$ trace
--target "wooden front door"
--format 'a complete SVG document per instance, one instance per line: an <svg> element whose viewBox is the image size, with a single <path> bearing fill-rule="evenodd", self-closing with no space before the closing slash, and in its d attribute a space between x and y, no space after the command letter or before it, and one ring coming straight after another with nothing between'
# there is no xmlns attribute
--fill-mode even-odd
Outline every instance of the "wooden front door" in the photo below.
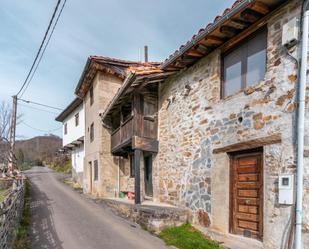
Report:
<svg viewBox="0 0 309 249"><path fill-rule="evenodd" d="M231 206L230 223L230 229L232 233L262 240L263 236L263 166L262 164L263 154L260 150L255 152L243 153L236 153L231 155L231 196L230 202Z"/></svg>
<svg viewBox="0 0 309 249"><path fill-rule="evenodd" d="M148 155L144 157L144 170L145 188L145 192L146 196L150 196L149 197L153 196L153 192L152 177L152 156L150 155Z"/></svg>

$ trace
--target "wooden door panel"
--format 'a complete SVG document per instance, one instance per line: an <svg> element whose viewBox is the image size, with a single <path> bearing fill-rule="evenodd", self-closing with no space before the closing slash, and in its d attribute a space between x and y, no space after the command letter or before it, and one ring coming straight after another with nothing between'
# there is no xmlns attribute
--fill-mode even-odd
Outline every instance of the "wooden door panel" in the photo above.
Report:
<svg viewBox="0 0 309 249"><path fill-rule="evenodd" d="M257 173L258 171L258 169L256 167L252 166L245 166L247 167L242 166L244 167L239 167L238 166L237 171L239 174L244 173Z"/></svg>
<svg viewBox="0 0 309 249"><path fill-rule="evenodd" d="M258 190L238 190L238 194L237 197L258 197Z"/></svg>
<svg viewBox="0 0 309 249"><path fill-rule="evenodd" d="M240 205L245 205L249 206L254 205L259 205L260 201L260 199L258 198L238 198L237 200L237 204Z"/></svg>
<svg viewBox="0 0 309 249"><path fill-rule="evenodd" d="M255 166L257 162L257 159L252 157L246 157L244 158L240 158L238 163L240 167L241 166L246 166L251 165Z"/></svg>
<svg viewBox="0 0 309 249"><path fill-rule="evenodd" d="M256 222L251 222L247 221L239 220L238 225L240 228L249 229L257 231L258 229L258 223Z"/></svg>
<svg viewBox="0 0 309 249"><path fill-rule="evenodd" d="M242 212L252 214L257 214L258 212L258 207L256 206L240 205L238 205L238 212Z"/></svg>
<svg viewBox="0 0 309 249"><path fill-rule="evenodd" d="M242 174L238 175L238 182L247 181L245 182L249 181L247 182L252 181L259 181L259 175L258 173L255 173L251 174Z"/></svg>
<svg viewBox="0 0 309 249"><path fill-rule="evenodd" d="M260 188L260 184L257 182L238 182L237 184L237 188L244 189L258 189Z"/></svg>
<svg viewBox="0 0 309 249"><path fill-rule="evenodd" d="M245 154L242 153L231 155L231 202L232 207L231 212L231 232L248 237L262 239L263 235L262 233L263 221L263 201L262 162L262 152L253 152Z"/></svg>

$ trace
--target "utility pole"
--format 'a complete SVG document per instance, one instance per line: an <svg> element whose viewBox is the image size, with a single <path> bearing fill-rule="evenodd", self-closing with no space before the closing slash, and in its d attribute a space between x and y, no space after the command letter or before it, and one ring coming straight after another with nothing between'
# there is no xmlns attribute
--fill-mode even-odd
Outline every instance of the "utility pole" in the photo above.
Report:
<svg viewBox="0 0 309 249"><path fill-rule="evenodd" d="M14 170L16 165L15 164L14 152L15 150L15 142L16 128L17 110L17 95L13 95L15 96L12 96L13 100L13 104L11 121L10 132L10 144L9 159L9 163L8 168L10 173L12 173Z"/></svg>
<svg viewBox="0 0 309 249"><path fill-rule="evenodd" d="M144 47L144 61L147 62L148 62L148 47L146 44Z"/></svg>

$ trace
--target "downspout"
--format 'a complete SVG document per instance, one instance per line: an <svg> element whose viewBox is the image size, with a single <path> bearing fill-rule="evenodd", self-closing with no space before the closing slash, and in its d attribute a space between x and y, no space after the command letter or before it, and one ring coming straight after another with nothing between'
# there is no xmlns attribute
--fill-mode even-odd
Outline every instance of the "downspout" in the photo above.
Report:
<svg viewBox="0 0 309 249"><path fill-rule="evenodd" d="M118 174L117 189L117 194L116 198L120 197L119 196L120 190L120 156L118 156Z"/></svg>
<svg viewBox="0 0 309 249"><path fill-rule="evenodd" d="M298 108L297 119L298 123L297 124L297 174L296 205L296 213L295 236L295 249L301 249L302 225L302 217L303 195L303 172L304 162L303 158L304 154L304 135L305 113L305 99L307 76L307 61L308 53L307 55L308 45L309 11L307 8L308 6L308 0L305 0L304 5L303 11L301 47L301 59L300 70L299 93Z"/></svg>

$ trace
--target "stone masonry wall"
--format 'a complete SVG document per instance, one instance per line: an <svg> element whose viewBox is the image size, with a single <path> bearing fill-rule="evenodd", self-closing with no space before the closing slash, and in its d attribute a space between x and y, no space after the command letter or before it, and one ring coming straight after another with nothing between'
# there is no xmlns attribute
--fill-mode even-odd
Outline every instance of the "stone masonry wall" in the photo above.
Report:
<svg viewBox="0 0 309 249"><path fill-rule="evenodd" d="M103 113L108 104L116 93L122 83L122 80L115 76L105 73L99 72L93 81L94 103L90 105L89 91L84 98L85 116L85 148L84 171L84 192L97 196L108 197L114 197L117 190L118 162L117 158L112 156L110 147L111 143L110 141L111 137L109 131L102 126L102 122L99 114ZM93 170L94 160L98 160L98 180L94 180L94 174ZM90 142L90 127L93 122L94 124L94 141ZM90 168L89 162L92 162L92 168Z"/></svg>
<svg viewBox="0 0 309 249"><path fill-rule="evenodd" d="M15 230L19 223L24 203L24 184L21 182L6 198L3 202L0 203L0 249L10 249L14 238L14 234Z"/></svg>
<svg viewBox="0 0 309 249"><path fill-rule="evenodd" d="M289 226L287 217L291 217L292 207L278 204L278 173L295 173L296 163L294 142L295 114L296 102L297 67L281 46L282 25L295 16L299 17L300 11L300 5L298 1L292 1L270 18L267 25L268 32L267 47L267 67L265 79L246 89L224 99L220 99L221 69L221 51L217 50L194 65L172 77L160 86L159 132L160 150L154 162L154 198L159 201L190 208L194 213L195 221L205 226L216 229L224 233L228 233L229 201L229 163L226 152L218 155L213 154L214 149L259 138L264 138L275 134L281 136L282 143L264 146L264 248L280 248L280 243L286 239L285 227ZM305 203L309 202L309 168L308 164L309 132L307 128L306 140L305 193ZM304 228L309 229L309 208L305 208L304 217ZM193 87L188 96L185 87L186 83ZM309 125L308 104L306 124ZM256 143L256 147L262 146ZM274 227L278 228L274 233Z"/></svg>

